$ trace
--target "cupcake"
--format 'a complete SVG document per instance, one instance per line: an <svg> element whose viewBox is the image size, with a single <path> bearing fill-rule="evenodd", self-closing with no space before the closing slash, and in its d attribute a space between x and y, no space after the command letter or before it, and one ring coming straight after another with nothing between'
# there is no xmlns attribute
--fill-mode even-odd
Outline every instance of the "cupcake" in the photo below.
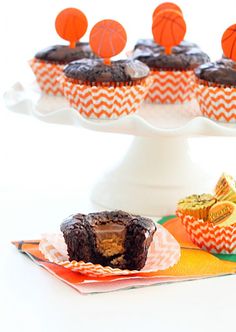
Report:
<svg viewBox="0 0 236 332"><path fill-rule="evenodd" d="M210 194L206 194L198 195L195 194L187 197L183 199L178 202L178 211L186 215L189 215L194 217L198 219L201 219L205 221L208 219L208 214L210 209L216 202L217 201L215 197Z"/></svg>
<svg viewBox="0 0 236 332"><path fill-rule="evenodd" d="M153 78L153 82L146 97L147 101L155 103L168 104L182 103L187 102L194 98L194 69L200 65L209 61L208 55L201 50L196 44L183 40L186 28L182 13L175 10L168 10L157 11L154 16L152 29L154 39L142 39L137 42L132 53L132 58L142 61L149 66ZM173 33L168 31L173 28ZM173 35L173 39L169 38ZM179 26L182 29L178 30ZM172 22L175 21L177 25Z"/></svg>
<svg viewBox="0 0 236 332"><path fill-rule="evenodd" d="M82 42L78 42L75 48L71 48L65 45L59 45L51 46L40 51L36 53L35 57L30 61L30 65L36 77L36 79L42 91L47 94L59 95L63 95L63 91L58 79L62 74L65 65L75 60L86 58L91 58L96 57L91 50L88 43Z"/></svg>
<svg viewBox="0 0 236 332"><path fill-rule="evenodd" d="M195 70L196 80L195 91L196 89L196 94L200 107L201 112L204 116L217 121L236 123L236 49L235 45L236 31L236 24L228 28L224 33L222 37L222 47L224 54L223 58L221 60L214 62L209 62L201 66Z"/></svg>
<svg viewBox="0 0 236 332"><path fill-rule="evenodd" d="M72 8L68 8L59 13L56 19L56 30L60 37L70 42L70 45L56 45L48 47L36 53L35 57L30 61L30 65L36 77L36 79L42 91L47 94L59 95L63 95L63 91L58 79L62 74L65 65L72 61L85 58L93 58L95 56L91 50L88 43L80 42L79 39L83 36L87 29L87 20L85 15L80 10Z"/></svg>
<svg viewBox="0 0 236 332"><path fill-rule="evenodd" d="M124 115L130 114L136 111L144 99L149 87L151 83L148 66L137 60L127 59L110 61L110 57L117 54L124 48L126 41L126 34L124 29L118 22L110 20L105 20L96 24L92 30L90 36L90 45L92 50L103 59L84 59L72 62L65 67L64 71L64 75L61 80L63 91L71 106L79 112L83 117L94 119L114 119Z"/></svg>
<svg viewBox="0 0 236 332"><path fill-rule="evenodd" d="M104 212L92 213L86 215L80 214L74 215L65 220L61 225L61 230L65 240L70 261L83 261L119 269L140 270L144 267L147 258L148 250L153 238L156 228L154 222L150 219L120 211L102 211Z"/></svg>
<svg viewBox="0 0 236 332"><path fill-rule="evenodd" d="M201 111L204 116L217 121L226 122L236 122L236 64L234 61L227 59L222 59L218 61L206 63L195 70L196 80L196 86L195 90L197 99L200 106Z"/></svg>

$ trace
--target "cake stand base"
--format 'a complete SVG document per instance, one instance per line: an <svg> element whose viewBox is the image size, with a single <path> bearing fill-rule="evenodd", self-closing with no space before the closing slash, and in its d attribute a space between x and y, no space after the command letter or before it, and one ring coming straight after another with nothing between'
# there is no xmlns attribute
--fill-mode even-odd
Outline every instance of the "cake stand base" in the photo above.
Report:
<svg viewBox="0 0 236 332"><path fill-rule="evenodd" d="M205 174L191 158L189 152L188 138L166 137L151 138L135 137L130 148L121 163L109 173L105 174L101 180L96 185L92 193L92 199L94 203L104 208L115 209L121 209L135 213L152 216L161 216L174 213L176 209L176 204L179 199L189 194L201 192L210 188L209 183L209 175Z"/></svg>

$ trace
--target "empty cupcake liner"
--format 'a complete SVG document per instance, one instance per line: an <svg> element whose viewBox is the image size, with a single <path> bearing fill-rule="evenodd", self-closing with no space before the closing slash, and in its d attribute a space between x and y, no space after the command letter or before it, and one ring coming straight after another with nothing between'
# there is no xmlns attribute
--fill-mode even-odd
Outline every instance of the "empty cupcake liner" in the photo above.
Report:
<svg viewBox="0 0 236 332"><path fill-rule="evenodd" d="M149 87L152 81L151 77L141 80L140 83L131 85L115 86L92 85L84 84L79 84L69 81L65 77L61 77L60 82L62 85L64 94L71 106L75 109L84 117L94 119L114 119L134 113L138 110L146 95Z"/></svg>
<svg viewBox="0 0 236 332"><path fill-rule="evenodd" d="M40 240L39 248L42 253L49 261L53 262L73 271L95 277L99 277L121 275L127 275L151 273L161 270L165 270L176 264L180 258L180 247L178 243L170 233L165 228L158 224L156 232L154 234L153 240L149 248L146 264L143 269L139 271L135 270L123 270L116 268L112 268L108 266L105 267L99 264L86 263L82 261L79 262L75 261L69 261L68 258L65 241L62 234L44 234L41 241Z"/></svg>
<svg viewBox="0 0 236 332"><path fill-rule="evenodd" d="M43 92L47 94L51 94L57 96L63 96L63 90L58 78L62 76L64 65L54 64L56 63L43 62L36 59L31 59L29 63L36 77L37 82L40 88Z"/></svg>
<svg viewBox="0 0 236 332"><path fill-rule="evenodd" d="M236 88L232 87L226 87L209 83L201 80L196 80L195 89L196 96L202 113L204 116L217 121L236 123Z"/></svg>
<svg viewBox="0 0 236 332"><path fill-rule="evenodd" d="M195 244L200 248L209 252L216 254L236 254L236 226L231 226L220 227L209 222L204 221L200 219L197 219L192 216L183 214L177 210L177 215L181 220L181 221L194 244Z"/></svg>
<svg viewBox="0 0 236 332"><path fill-rule="evenodd" d="M194 74L192 70L190 71L151 71L150 75L153 79L153 83L152 83L146 96L146 101L153 103L166 104L175 104L188 102L195 97L194 92Z"/></svg>

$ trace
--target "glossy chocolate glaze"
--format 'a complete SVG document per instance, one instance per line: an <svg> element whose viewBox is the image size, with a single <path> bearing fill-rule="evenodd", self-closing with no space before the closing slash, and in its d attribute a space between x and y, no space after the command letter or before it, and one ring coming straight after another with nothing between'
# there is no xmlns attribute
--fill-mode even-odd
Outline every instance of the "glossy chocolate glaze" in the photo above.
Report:
<svg viewBox="0 0 236 332"><path fill-rule="evenodd" d="M156 70L162 70L160 69L169 70L191 70L204 63L210 61L210 59L207 54L203 52L196 44L186 41L182 41L179 45L172 47L172 55L166 55L163 47L157 44L151 39L140 39L136 44L132 53L131 57L141 61L148 65L151 69Z"/></svg>
<svg viewBox="0 0 236 332"><path fill-rule="evenodd" d="M95 56L93 52L92 52L88 43L82 42L78 42L80 43L77 43L75 48L70 48L69 46L63 45L56 45L48 47L36 53L35 58L42 61L51 62L55 63L66 64L72 61L85 58L94 58Z"/></svg>
<svg viewBox="0 0 236 332"><path fill-rule="evenodd" d="M203 65L202 65L195 70L195 73L198 78L209 82L218 84L223 85L236 86L236 63L226 58L222 58L222 59L215 62L210 62Z"/></svg>
<svg viewBox="0 0 236 332"><path fill-rule="evenodd" d="M148 76L149 72L149 67L137 60L124 60L112 61L110 65L104 64L103 59L83 59L76 61L72 62L65 67L64 70L66 77L77 80L85 82L85 81L92 82L127 82L136 81L144 78Z"/></svg>

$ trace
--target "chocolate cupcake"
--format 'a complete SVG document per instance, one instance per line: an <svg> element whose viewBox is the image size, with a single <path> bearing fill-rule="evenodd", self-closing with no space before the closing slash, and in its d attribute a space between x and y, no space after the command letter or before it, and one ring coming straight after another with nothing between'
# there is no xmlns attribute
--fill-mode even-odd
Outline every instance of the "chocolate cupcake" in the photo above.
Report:
<svg viewBox="0 0 236 332"><path fill-rule="evenodd" d="M209 62L199 67L195 70L196 80L196 94L200 107L201 111L203 115L210 118L214 120L225 122L235 122L236 120L236 63L229 59L223 58L215 62Z"/></svg>
<svg viewBox="0 0 236 332"><path fill-rule="evenodd" d="M189 101L194 97L193 85L194 79L194 74L193 70L200 65L209 61L208 55L201 50L196 44L187 41L183 41L178 45L172 47L171 54L166 54L164 46L158 45L153 39L141 39L136 44L132 53L132 59L136 59L141 61L148 65L151 71L151 74L154 80L150 89L146 97L147 101L161 103L181 103Z"/></svg>
<svg viewBox="0 0 236 332"><path fill-rule="evenodd" d="M85 58L94 58L95 56L91 50L88 43L82 42L77 42L75 49L65 45L57 45L51 46L40 51L36 53L35 57L30 62L31 67L34 72L36 76L37 81L42 91L48 94L59 95L63 95L62 87L60 85L58 81L63 72L63 69L65 65L72 61Z"/></svg>
<svg viewBox="0 0 236 332"><path fill-rule="evenodd" d="M88 43L80 42L80 40L86 32L88 25L87 19L84 13L79 9L70 7L60 11L55 20L55 28L58 35L69 43L69 45L55 45L44 49L36 54L34 58L30 61L30 65L36 77L36 79L42 91L47 94L59 95L63 95L63 90L59 82L59 79L62 74L63 69L65 65L72 61L84 58L90 58L95 56L91 51Z"/></svg>
<svg viewBox="0 0 236 332"><path fill-rule="evenodd" d="M115 119L122 116L134 113L140 106L145 97L151 82L148 66L137 60L127 59L114 61L109 58L117 54L124 48L126 41L126 33L124 29L118 22L111 20L104 20L96 24L91 31L90 36L90 45L93 50L102 59L84 59L72 62L65 67L64 72L64 76L61 81L65 95L71 106L79 112L83 117L94 119Z"/></svg>
<svg viewBox="0 0 236 332"><path fill-rule="evenodd" d="M105 64L101 59L84 59L70 63L65 67L62 82L64 93L70 104L74 108L85 117L97 119L114 119L124 115L130 114L134 112L138 109L146 94L151 80L148 79L149 69L146 65L139 61L135 60L124 60L112 61L110 65Z"/></svg>
<svg viewBox="0 0 236 332"><path fill-rule="evenodd" d="M132 58L142 61L148 65L151 71L153 82L146 97L146 101L162 104L177 104L187 102L194 98L194 89L193 91L194 75L193 70L200 64L209 61L209 57L204 53L200 49L196 44L184 41L187 28L181 8L174 4L168 2L157 6L153 13L152 31L153 39L143 40L139 40L135 46L132 54Z"/></svg>
<svg viewBox="0 0 236 332"><path fill-rule="evenodd" d="M225 122L236 122L236 46L235 42L236 38L236 24L234 24L227 28L222 35L221 44L223 52L223 57L221 60L214 62L209 62L195 70L196 80L196 93L200 106L201 111L203 115L214 120Z"/></svg>
<svg viewBox="0 0 236 332"><path fill-rule="evenodd" d="M109 266L116 268L134 270L140 270L144 267L147 257L148 250L153 238L156 228L152 220L144 217L134 215L121 211L103 211L105 212L93 213L87 215L79 214L73 216L69 218L62 223L61 228L67 247L69 258L71 260L89 262L96 264L100 264L104 266Z"/></svg>

